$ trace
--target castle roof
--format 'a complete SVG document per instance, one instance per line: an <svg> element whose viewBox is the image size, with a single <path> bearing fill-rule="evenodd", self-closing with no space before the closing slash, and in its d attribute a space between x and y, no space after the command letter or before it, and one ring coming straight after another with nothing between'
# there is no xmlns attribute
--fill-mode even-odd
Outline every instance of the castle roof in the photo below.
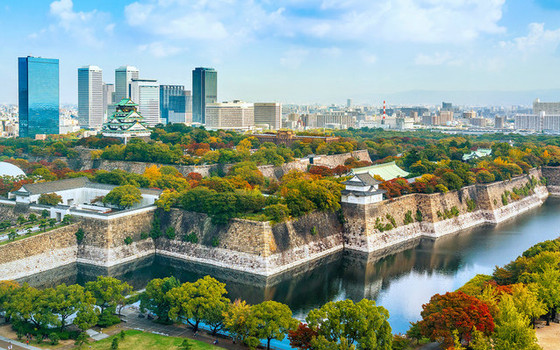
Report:
<svg viewBox="0 0 560 350"><path fill-rule="evenodd" d="M352 175L367 173L371 175L372 177L376 175L387 181L399 177L405 177L409 175L409 173L397 166L395 162L391 162L364 167L352 169L351 173Z"/></svg>

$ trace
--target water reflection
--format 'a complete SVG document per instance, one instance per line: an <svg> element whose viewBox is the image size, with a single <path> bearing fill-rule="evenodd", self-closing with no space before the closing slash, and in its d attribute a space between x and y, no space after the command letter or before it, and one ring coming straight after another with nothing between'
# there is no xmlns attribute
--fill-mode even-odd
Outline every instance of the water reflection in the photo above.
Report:
<svg viewBox="0 0 560 350"><path fill-rule="evenodd" d="M433 294L454 290L478 273L491 274L495 265L504 265L536 242L558 237L560 201L551 199L542 207L501 225L482 227L436 240L422 239L399 248L400 252L387 255L379 254L340 253L272 278L264 278L158 256L108 269L75 264L22 279L36 286L51 286L60 283L84 283L101 274L107 274L129 282L137 289L143 288L150 279L174 275L182 281L192 281L209 274L226 283L230 299L242 298L252 304L267 300L275 300L288 304L298 318L304 318L308 311L329 301L349 298L357 301L366 298L375 300L388 309L391 315L391 323L394 332L405 332L409 323L418 319L422 304L428 301Z"/></svg>

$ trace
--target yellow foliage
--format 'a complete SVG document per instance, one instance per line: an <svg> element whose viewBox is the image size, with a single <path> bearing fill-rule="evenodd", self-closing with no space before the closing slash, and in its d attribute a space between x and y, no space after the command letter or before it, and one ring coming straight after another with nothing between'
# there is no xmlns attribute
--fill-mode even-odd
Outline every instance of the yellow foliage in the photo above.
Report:
<svg viewBox="0 0 560 350"><path fill-rule="evenodd" d="M151 185L161 178L162 175L157 165L154 164L146 168L146 169L143 175L150 181L150 185Z"/></svg>
<svg viewBox="0 0 560 350"><path fill-rule="evenodd" d="M91 158L94 159L100 159L103 152L102 150L94 150L92 151L91 152Z"/></svg>

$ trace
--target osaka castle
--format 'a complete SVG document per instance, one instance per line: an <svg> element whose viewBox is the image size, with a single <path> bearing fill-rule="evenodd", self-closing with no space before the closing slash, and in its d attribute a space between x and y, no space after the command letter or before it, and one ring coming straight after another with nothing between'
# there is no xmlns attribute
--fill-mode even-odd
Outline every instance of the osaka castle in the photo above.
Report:
<svg viewBox="0 0 560 350"><path fill-rule="evenodd" d="M138 112L138 105L128 98L124 98L115 106L116 110L107 120L103 125L102 130L102 135L108 137L113 137L124 138L126 142L129 138L136 137L149 137L151 134L144 119Z"/></svg>

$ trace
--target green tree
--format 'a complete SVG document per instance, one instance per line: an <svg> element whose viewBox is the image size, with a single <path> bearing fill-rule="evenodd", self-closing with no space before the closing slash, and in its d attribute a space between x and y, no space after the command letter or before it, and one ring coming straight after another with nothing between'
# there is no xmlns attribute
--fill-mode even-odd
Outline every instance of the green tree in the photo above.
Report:
<svg viewBox="0 0 560 350"><path fill-rule="evenodd" d="M537 318L543 315L547 312L546 306L539 300L538 295L523 284L517 284L512 287L512 296L514 304L517 310L530 319L533 328Z"/></svg>
<svg viewBox="0 0 560 350"><path fill-rule="evenodd" d="M166 324L171 323L169 316L170 307L169 300L165 297L167 292L175 288L180 286L180 282L174 277L167 277L163 279L153 279L148 283L144 292L140 296L140 306L142 310L146 309L158 316L158 321Z"/></svg>
<svg viewBox="0 0 560 350"><path fill-rule="evenodd" d="M530 283L529 288L537 294L539 299L547 308L547 325L550 325L550 320L556 310L560 305L560 270L550 267L541 272L532 273L524 277Z"/></svg>
<svg viewBox="0 0 560 350"><path fill-rule="evenodd" d="M81 286L76 284L68 286L63 283L54 288L45 289L43 298L46 303L46 307L50 309L59 318L60 331L64 330L68 318L79 310L88 305L94 304L95 300L92 295Z"/></svg>
<svg viewBox="0 0 560 350"><path fill-rule="evenodd" d="M99 320L99 316L100 314L99 310L90 304L83 304L77 313L72 323L81 330L84 331L96 325Z"/></svg>
<svg viewBox="0 0 560 350"><path fill-rule="evenodd" d="M130 294L133 288L127 283L112 277L98 276L95 281L91 281L86 283L85 289L92 294L96 301L96 305L100 307L101 314L107 309L114 313L118 304L124 304L126 296Z"/></svg>
<svg viewBox="0 0 560 350"><path fill-rule="evenodd" d="M230 306L224 314L224 326L227 331L231 334L234 339L242 343L249 337L250 333L250 327L249 322L251 315L251 307L244 302L246 301L236 300Z"/></svg>
<svg viewBox="0 0 560 350"><path fill-rule="evenodd" d="M119 347L119 340L116 336L115 338L113 338L111 345L111 349L114 350L118 349Z"/></svg>
<svg viewBox="0 0 560 350"><path fill-rule="evenodd" d="M229 304L229 300L225 296L227 292L224 284L209 276L206 276L192 283L188 282L167 292L165 297L168 301L171 307L169 313L170 319L185 319L192 327L195 332L198 331L200 322L204 322L210 325L213 332L214 333L223 326L223 313Z"/></svg>
<svg viewBox="0 0 560 350"><path fill-rule="evenodd" d="M499 315L496 320L496 327L493 336L495 350L537 350L541 348L538 345L534 330L529 325L530 319L517 310L512 296L504 294L501 298Z"/></svg>
<svg viewBox="0 0 560 350"><path fill-rule="evenodd" d="M272 339L283 340L289 330L293 330L297 328L299 322L292 317L292 312L288 306L274 301L266 301L251 307L251 315L249 321L250 331L253 336L258 338L267 340L267 349L270 349L270 343Z"/></svg>
<svg viewBox="0 0 560 350"><path fill-rule="evenodd" d="M317 344L323 346L334 346L340 342L347 342L348 346L354 346L359 350L371 349L390 350L392 347L392 339L391 328L388 322L389 314L387 310L380 306L376 306L374 301L364 299L356 304L350 300L346 300L335 302L330 302L317 309L311 311L306 318L310 328L316 329L319 335Z"/></svg>
<svg viewBox="0 0 560 350"><path fill-rule="evenodd" d="M179 348L181 349L179 350L191 350L193 349L191 344L189 340L188 339L184 339L181 344Z"/></svg>
<svg viewBox="0 0 560 350"><path fill-rule="evenodd" d="M129 208L138 203L139 203L142 198L140 190L136 187L132 185L124 185L116 187L109 192L103 199L103 204L110 204L124 209Z"/></svg>
<svg viewBox="0 0 560 350"><path fill-rule="evenodd" d="M62 197L59 195L55 193L44 193L39 196L38 203L44 205L55 206L62 202Z"/></svg>

